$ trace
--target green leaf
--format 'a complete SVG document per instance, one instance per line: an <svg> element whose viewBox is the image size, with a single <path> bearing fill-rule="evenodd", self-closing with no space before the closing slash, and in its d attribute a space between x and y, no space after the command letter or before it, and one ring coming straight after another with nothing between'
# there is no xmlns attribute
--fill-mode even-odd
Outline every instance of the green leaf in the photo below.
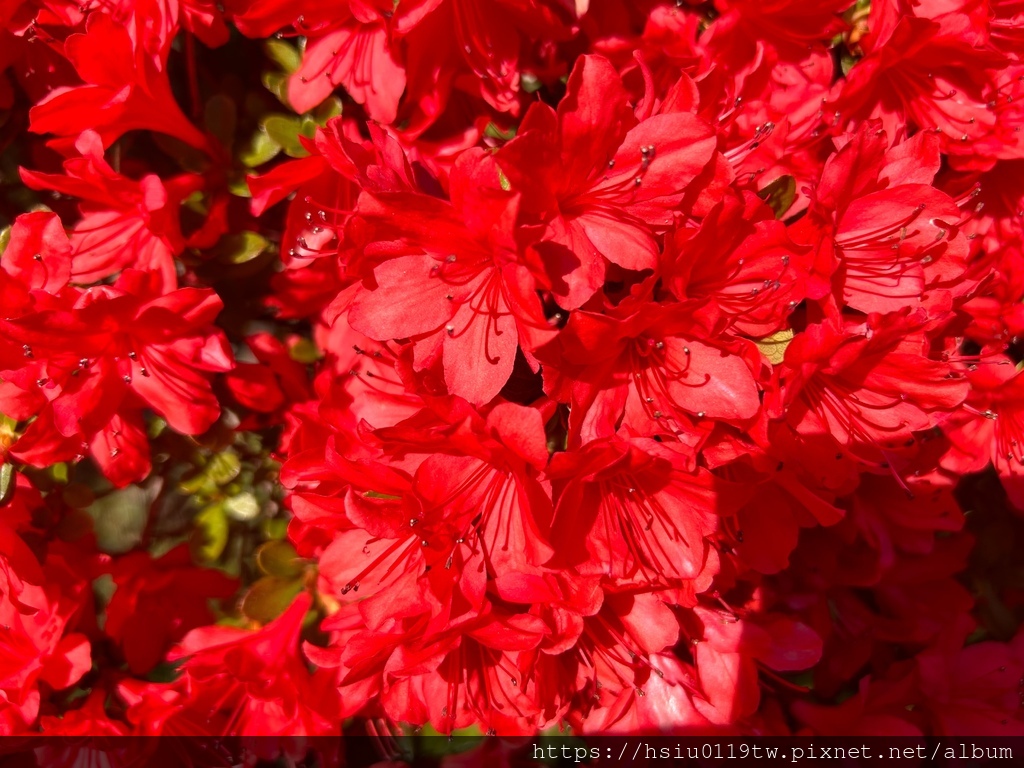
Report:
<svg viewBox="0 0 1024 768"><path fill-rule="evenodd" d="M226 263L238 265L251 261L264 252L270 245L268 240L255 232L249 231L245 231L225 236L216 246L216 255L219 260Z"/></svg>
<svg viewBox="0 0 1024 768"><path fill-rule="evenodd" d="M151 440L157 438L163 433L167 426L167 422L161 418L154 416L150 421L147 428L147 435Z"/></svg>
<svg viewBox="0 0 1024 768"><path fill-rule="evenodd" d="M322 354L313 341L306 338L301 338L290 347L289 352L291 358L296 361L301 363L308 364L316 363L322 358Z"/></svg>
<svg viewBox="0 0 1024 768"><path fill-rule="evenodd" d="M93 580L92 585L93 594L100 608L104 608L110 601L116 589L116 586L110 573L104 573ZM100 615L99 619L105 620L105 616Z"/></svg>
<svg viewBox="0 0 1024 768"><path fill-rule="evenodd" d="M157 683L169 683L173 682L179 677L179 673L178 669L183 661L176 661L174 662L162 662L152 669L145 677L146 680Z"/></svg>
<svg viewBox="0 0 1024 768"><path fill-rule="evenodd" d="M287 100L287 83L288 79L287 75L277 72L266 72L261 75L261 80L264 86L285 106L289 106Z"/></svg>
<svg viewBox="0 0 1024 768"><path fill-rule="evenodd" d="M266 623L276 618L288 608L296 597L303 589L303 579L281 579L269 576L260 579L253 584L242 600L241 607L243 614L252 620L262 623Z"/></svg>
<svg viewBox="0 0 1024 768"><path fill-rule="evenodd" d="M247 181L244 177L239 179L229 180L227 186L230 193L236 197L245 198L251 198L252 194Z"/></svg>
<svg viewBox="0 0 1024 768"><path fill-rule="evenodd" d="M12 497L14 492L16 478L13 465L5 462L0 468L0 506L6 505Z"/></svg>
<svg viewBox="0 0 1024 768"><path fill-rule="evenodd" d="M341 116L343 109L342 101L336 97L330 97L311 111L311 116L317 125L321 126L333 118Z"/></svg>
<svg viewBox="0 0 1024 768"><path fill-rule="evenodd" d="M64 462L59 462L59 463L52 465L49 470L51 476L57 483L66 484L68 481L68 465Z"/></svg>
<svg viewBox="0 0 1024 768"><path fill-rule="evenodd" d="M508 141L515 137L517 130L515 126L512 127L505 131L502 130L491 121L485 128L484 135L491 138L499 139L504 141Z"/></svg>
<svg viewBox="0 0 1024 768"><path fill-rule="evenodd" d="M261 122L263 129L272 140L281 147L288 156L295 158L307 157L309 153L302 145L299 139L299 135L311 135L309 127L304 125L300 117L275 114L267 117Z"/></svg>
<svg viewBox="0 0 1024 768"><path fill-rule="evenodd" d="M179 490L184 494L193 496L200 495L208 495L216 490L216 485L209 478L205 472L200 472L192 477L182 480L178 485Z"/></svg>
<svg viewBox="0 0 1024 768"><path fill-rule="evenodd" d="M540 79L531 73L523 73L521 76L521 87L523 91L529 94L534 93L542 88L543 84Z"/></svg>
<svg viewBox="0 0 1024 768"><path fill-rule="evenodd" d="M215 483L219 486L223 486L235 479L241 471L241 461L237 454L229 448L213 456L206 468L205 474Z"/></svg>
<svg viewBox="0 0 1024 768"><path fill-rule="evenodd" d="M189 548L194 560L202 564L213 563L219 558L228 542L229 536L229 523L221 504L213 504L200 511L194 519L195 527L189 540Z"/></svg>
<svg viewBox="0 0 1024 768"><path fill-rule="evenodd" d="M841 58L841 68L844 76L848 75L850 72L860 59L861 58L849 53L844 53Z"/></svg>
<svg viewBox="0 0 1024 768"><path fill-rule="evenodd" d="M276 142L263 130L258 130L252 136L247 147L239 153L239 159L247 168L254 168L260 166L277 156L283 148Z"/></svg>
<svg viewBox="0 0 1024 768"><path fill-rule="evenodd" d="M225 501L225 511L231 518L240 521L247 521L255 519L260 514L260 505L254 494L249 491L243 491L232 496Z"/></svg>
<svg viewBox="0 0 1024 768"><path fill-rule="evenodd" d="M385 494L374 491L366 491L363 495L367 498L378 499L394 500L398 500L402 497L398 496Z"/></svg>
<svg viewBox="0 0 1024 768"><path fill-rule="evenodd" d="M298 70L301 64L301 54L297 47L283 40L275 38L271 38L264 41L264 49L267 55L286 72L290 74Z"/></svg>
<svg viewBox="0 0 1024 768"><path fill-rule="evenodd" d="M291 579L301 575L304 570L304 561L300 558L292 545L285 541L271 541L263 544L256 550L256 564L265 575L286 579Z"/></svg>
<svg viewBox="0 0 1024 768"><path fill-rule="evenodd" d="M140 543L149 519L149 508L151 501L147 492L138 486L130 486L113 492L96 500L86 510L94 521L94 529L99 550L107 554L121 554L130 550Z"/></svg>
<svg viewBox="0 0 1024 768"><path fill-rule="evenodd" d="M512 188L509 180L499 167L498 172L499 178L499 182L501 187L504 191L508 191Z"/></svg>
<svg viewBox="0 0 1024 768"><path fill-rule="evenodd" d="M755 341L755 343L760 350L773 365L779 365L784 359L786 350L789 344L794 339L794 331L790 328L786 328L766 337Z"/></svg>
<svg viewBox="0 0 1024 768"><path fill-rule="evenodd" d="M796 184L793 176L785 175L775 180L762 189L758 194L773 210L777 219L782 219L784 215L792 205L796 196Z"/></svg>
<svg viewBox="0 0 1024 768"><path fill-rule="evenodd" d="M260 529L264 538L270 540L279 540L283 539L287 536L288 520L283 517L275 517L273 518L266 518L261 521Z"/></svg>

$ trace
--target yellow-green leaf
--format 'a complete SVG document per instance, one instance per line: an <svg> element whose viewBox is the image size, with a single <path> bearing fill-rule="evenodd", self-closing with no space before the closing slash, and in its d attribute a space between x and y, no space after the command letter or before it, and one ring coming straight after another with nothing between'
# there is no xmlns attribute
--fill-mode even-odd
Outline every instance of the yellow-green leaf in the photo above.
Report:
<svg viewBox="0 0 1024 768"><path fill-rule="evenodd" d="M774 365L780 364L784 359L785 353L788 346L794 337L794 333L792 329L787 328L756 341L755 343L767 359Z"/></svg>
<svg viewBox="0 0 1024 768"><path fill-rule="evenodd" d="M264 49L268 56L286 72L290 74L298 70L301 64L301 55L298 48L283 40L275 38L271 38L264 41Z"/></svg>
<svg viewBox="0 0 1024 768"><path fill-rule="evenodd" d="M222 504L215 504L205 508L198 513L194 519L195 527L189 539L189 547L193 557L199 563L206 564L214 562L219 558L228 542L229 534L229 523L223 508Z"/></svg>
<svg viewBox="0 0 1024 768"><path fill-rule="evenodd" d="M256 564L265 575L288 579L294 578L302 574L304 569L304 562L297 554L293 546L285 541L273 541L262 544L256 551Z"/></svg>
<svg viewBox="0 0 1024 768"><path fill-rule="evenodd" d="M252 194L247 181L244 177L229 180L227 186L230 193L236 197L245 198L251 198Z"/></svg>
<svg viewBox="0 0 1024 768"><path fill-rule="evenodd" d="M239 521L247 521L255 519L259 514L260 510L260 506L258 501L253 493L249 491L243 491L232 496L225 501L225 511L232 518Z"/></svg>
<svg viewBox="0 0 1024 768"><path fill-rule="evenodd" d="M242 613L251 620L261 623L266 623L276 618L288 608L296 597L303 589L303 579L281 579L268 576L260 579L253 584L242 600L241 607Z"/></svg>
<svg viewBox="0 0 1024 768"><path fill-rule="evenodd" d="M211 480L219 486L223 486L235 479L241 471L241 463L237 454L233 451L228 449L213 456L206 468L206 473Z"/></svg>
<svg viewBox="0 0 1024 768"><path fill-rule="evenodd" d="M330 97L311 111L311 116L316 124L322 126L329 120L342 115L343 107L341 100L336 97Z"/></svg>
<svg viewBox="0 0 1024 768"><path fill-rule="evenodd" d="M794 202L796 195L796 184L793 176L785 175L773 181L763 188L758 194L773 210L777 219L782 219Z"/></svg>
<svg viewBox="0 0 1024 768"><path fill-rule="evenodd" d="M398 500L402 497L382 493L371 490L364 492L364 497L369 498L375 499L394 500Z"/></svg>
<svg viewBox="0 0 1024 768"><path fill-rule="evenodd" d="M265 518L261 521L260 528L264 538L270 540L278 540L283 539L287 536L288 523L287 519L282 517L276 517L272 518Z"/></svg>
<svg viewBox="0 0 1024 768"><path fill-rule="evenodd" d="M264 252L270 245L269 241L258 233L250 231L244 231L226 236L218 243L216 250L218 259L223 262L236 265L245 263L254 259Z"/></svg>
<svg viewBox="0 0 1024 768"><path fill-rule="evenodd" d="M121 554L134 548L141 540L149 518L149 507L151 500L146 491L137 486L128 486L97 499L86 509L93 519L98 548L103 552L109 554Z"/></svg>
<svg viewBox="0 0 1024 768"><path fill-rule="evenodd" d="M309 154L299 140L300 135L310 135L310 127L304 126L301 118L293 116L274 114L263 119L262 125L268 136L289 156L295 158L305 157ZM311 129L315 130L315 123Z"/></svg>
<svg viewBox="0 0 1024 768"><path fill-rule="evenodd" d="M284 105L288 107L287 96L287 86L288 76L279 72L264 72L261 77L262 84Z"/></svg>
<svg viewBox="0 0 1024 768"><path fill-rule="evenodd" d="M292 359L300 363L309 364L315 363L321 359L322 354L313 341L306 338L301 338L290 347L289 352Z"/></svg>
<svg viewBox="0 0 1024 768"><path fill-rule="evenodd" d="M281 146L276 142L263 130L258 130L252 136L247 147L239 155L239 159L246 167L255 168L271 160L281 152Z"/></svg>
<svg viewBox="0 0 1024 768"><path fill-rule="evenodd" d="M0 468L0 506L7 504L13 496L15 485L15 474L13 465L5 462Z"/></svg>

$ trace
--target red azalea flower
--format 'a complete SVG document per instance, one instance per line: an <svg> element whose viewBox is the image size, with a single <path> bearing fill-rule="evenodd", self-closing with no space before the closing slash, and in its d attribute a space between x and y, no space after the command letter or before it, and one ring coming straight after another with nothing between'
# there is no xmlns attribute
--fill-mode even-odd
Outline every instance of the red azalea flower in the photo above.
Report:
<svg viewBox="0 0 1024 768"><path fill-rule="evenodd" d="M417 727L534 738L539 733L770 736L1019 734L1024 723L1024 593L1017 550L1024 540L1020 366L1024 353L1024 17L1022 1L658 0L333 0L321 4L258 0L86 3L0 0L0 157L24 167L0 197L0 266L0 734L73 737L37 750L36 762L226 762L236 746L253 759L303 760L309 737L366 732L383 745ZM216 737L219 747L198 754L86 741L122 735ZM145 481L145 503L137 511L102 502L112 488ZM499 738L475 755L508 762L530 757ZM122 513L136 547L111 539ZM234 503L255 493L261 502L248 512Z"/></svg>
<svg viewBox="0 0 1024 768"><path fill-rule="evenodd" d="M706 216L698 229L680 228L666 239L662 274L665 287L680 301L710 299L732 331L755 337L768 336L782 328L790 312L807 294L808 251L793 242L785 226L774 219L773 212L752 194L743 199L728 196Z"/></svg>
<svg viewBox="0 0 1024 768"><path fill-rule="evenodd" d="M145 129L173 136L198 149L208 149L208 140L184 115L173 96L166 68L167 48L150 52L141 46L155 39L154 28L168 20L156 14L156 5L145 5L136 10L126 25L105 13L89 13L85 32L70 35L64 44L65 54L85 84L57 88L31 109L31 131L38 133L50 133L60 137L49 143L60 151L69 150L83 131L91 129L99 134L104 146L109 146L127 131Z"/></svg>
<svg viewBox="0 0 1024 768"><path fill-rule="evenodd" d="M501 112L518 113L519 78L521 53L531 39L560 40L567 36L562 14L552 9L550 0L498 0L484 12L471 0L412 0L396 10L395 31L408 38L409 53L406 67L410 75L409 98L428 114L435 111L422 101L446 101L457 70L468 70L472 80L464 86L478 92L487 104Z"/></svg>
<svg viewBox="0 0 1024 768"><path fill-rule="evenodd" d="M13 531L0 524L0 600L0 728L5 736L26 731L36 718L41 700L38 684L42 682L58 690L69 687L91 668L90 643L84 635L66 631L67 625L76 608L75 601L64 596L58 583L49 584L39 563L23 540Z"/></svg>
<svg viewBox="0 0 1024 768"><path fill-rule="evenodd" d="M59 217L49 212L39 211L18 216L11 229L9 241L3 253L3 270L13 281L4 281L5 316L12 316L31 309L33 301L27 294L33 291L56 293L66 286L71 276L71 247Z"/></svg>
<svg viewBox="0 0 1024 768"><path fill-rule="evenodd" d="M715 6L722 14L713 27L717 36L726 32L744 36L754 41L766 41L778 48L804 48L832 37L844 30L845 24L841 14L852 4L847 0L817 0L809 3L780 0L769 3L754 3L747 0L719 0Z"/></svg>
<svg viewBox="0 0 1024 768"><path fill-rule="evenodd" d="M208 605L209 600L229 598L237 591L237 582L218 571L194 567L187 547L179 546L156 560L143 552L133 552L115 560L111 572L116 589L106 609L105 633L120 644L131 672L138 675L146 673L161 660L171 644L183 638L189 630L211 622L214 616Z"/></svg>
<svg viewBox="0 0 1024 768"><path fill-rule="evenodd" d="M337 8L326 5L311 17L306 15L295 27L308 38L301 65L288 79L288 100L296 112L306 112L324 101L338 86L342 86L353 99L364 106L370 118L385 124L393 122L397 116L399 101L405 89L406 79L401 53L389 27L388 19L396 7L390 2L368 2L364 0L341 2Z"/></svg>
<svg viewBox="0 0 1024 768"><path fill-rule="evenodd" d="M184 248L177 211L182 199L202 185L201 178L192 175L178 177L165 186L156 175L148 175L137 182L126 178L115 172L105 161L100 136L90 129L82 133L75 146L81 156L64 161L65 175L43 174L24 169L20 171L23 182L33 189L50 190L82 199L81 217L71 232L71 280L76 283L93 283L127 268L158 272L167 288L172 289L178 285L174 259Z"/></svg>
<svg viewBox="0 0 1024 768"><path fill-rule="evenodd" d="M452 601L465 601L476 608L483 597L486 579L501 574L532 571L550 559L553 551L544 538L550 515L550 498L536 475L546 462L540 413L512 404L499 404L491 410L485 423L463 411L462 415L474 426L471 432L457 421L430 425L449 433L438 432L434 440L426 444L415 420L379 432L381 437L407 449L417 444L438 452L422 459L411 478L381 475L379 481L371 484L348 475L357 487L374 486L363 494L346 493L345 515L354 529L343 531L322 555L321 573L338 593L350 600L376 594L380 599L360 602L363 613L394 610L391 583L424 577L433 597L425 600L420 610L451 610ZM362 467L338 463L348 474Z"/></svg>
<svg viewBox="0 0 1024 768"><path fill-rule="evenodd" d="M674 436L687 443L699 443L706 432L706 419L720 419L738 423L753 418L761 407L747 343L715 338L713 312L704 301L673 305L650 302L647 283L618 305L603 313L574 311L557 344L542 352L542 359L550 360L571 387L570 436L571 444L610 435L624 424L639 434Z"/></svg>
<svg viewBox="0 0 1024 768"><path fill-rule="evenodd" d="M158 275L126 270L114 285L90 289L76 296L61 294L58 304L3 322L9 338L22 345L23 359L20 367L4 371L4 378L25 393L38 416L12 451L24 460L48 465L56 454L70 460L89 450L108 476L120 486L141 478L149 469L148 453L139 411L143 404L153 408L174 428L186 434L201 434L215 421L221 411L205 373L229 370L233 363L223 335L209 327L222 305L211 291L184 288L161 296ZM3 407L7 410L18 401L7 397Z"/></svg>
<svg viewBox="0 0 1024 768"><path fill-rule="evenodd" d="M916 658L920 689L923 696L922 706L934 723L934 732L943 735L1017 736L1024 734L1024 721L1019 717L1020 681L1024 668L1024 660L1021 656L1022 637L1019 633L1012 643L983 642L962 648L963 637L970 628L970 622L961 622L953 626L929 648Z"/></svg>
<svg viewBox="0 0 1024 768"><path fill-rule="evenodd" d="M908 711L913 709L912 692L906 684L888 684L864 678L859 682L856 694L836 706L828 707L805 701L795 702L793 709L797 716L814 735L837 736L892 736L921 737L923 731L909 719Z"/></svg>
<svg viewBox="0 0 1024 768"><path fill-rule="evenodd" d="M1024 509L1024 414L1021 397L1024 379L1010 364L1009 360L997 358L967 375L973 386L966 405L951 421L946 430L950 444L948 453L941 458L941 465L946 469L957 474L982 471L991 464L995 469L1012 504L1018 509Z"/></svg>
<svg viewBox="0 0 1024 768"><path fill-rule="evenodd" d="M951 13L933 20L904 15L893 27L881 20L871 38L868 55L837 85L825 108L828 113L835 112L834 123L845 127L868 118L880 118L887 133L895 137L904 125L915 131L933 131L939 138L942 149L958 167L987 169L998 159L1018 157L1011 119L1000 121L988 104L999 98L999 85L994 75L1006 63L1001 54L983 45L968 15Z"/></svg>
<svg viewBox="0 0 1024 768"><path fill-rule="evenodd" d="M609 440L591 443L576 453L559 454L552 462L551 477L563 483L552 527L552 537L561 543L555 562L562 567L573 566L583 573L653 586L671 586L679 580L693 580L698 590L707 586L708 570L713 573L716 558L707 541L716 527L716 516L724 512L717 496L715 480L706 470L690 473L688 458L652 440L636 438L630 441Z"/></svg>
<svg viewBox="0 0 1024 768"><path fill-rule="evenodd" d="M332 712L338 707L331 689L324 689L320 682L326 676L311 674L299 651L298 638L302 621L310 607L311 597L303 592L282 615L258 631L210 626L193 629L169 655L170 660L182 660L181 668L190 689L186 700L191 719L205 717L213 732L235 732L245 735L330 735L338 732L339 724Z"/></svg>
<svg viewBox="0 0 1024 768"><path fill-rule="evenodd" d="M550 333L534 290L534 277L519 257L513 230L520 196L504 191L495 162L481 150L462 154L450 177L451 203L420 193L364 193L358 205L359 218L373 228L365 248L368 256L386 257L373 271L373 282L355 296L348 320L354 328L377 340L412 338L416 343L415 366L420 369L439 362L449 391L479 405L492 400L509 378L519 345L528 350ZM482 362L470 367L461 362L469 358Z"/></svg>
<svg viewBox="0 0 1024 768"><path fill-rule="evenodd" d="M844 328L830 322L810 326L787 346L784 363L777 369L779 401L772 407L801 438L812 440L819 435L830 435L840 458L847 453L862 461L887 464L888 457L916 443L914 434L935 427L941 415L959 406L967 396L968 384L945 363L928 358L927 340L920 332L921 316L902 312L883 316L871 315L864 324L849 324Z"/></svg>
<svg viewBox="0 0 1024 768"><path fill-rule="evenodd" d="M539 103L531 107L516 137L496 155L513 191L523 194L523 212L538 242L535 246L545 265L553 292L569 310L581 306L603 284L607 261L630 270L654 269L658 255L656 236L673 224L672 212L681 209L689 186L714 157L715 141L712 128L693 115L684 113L660 114L638 122L618 74L605 58L590 56L581 58L570 77L566 94L557 111Z"/></svg>
<svg viewBox="0 0 1024 768"><path fill-rule="evenodd" d="M969 292L973 284L963 276L967 269L968 242L960 227L962 213L953 199L930 185L939 165L938 140L925 132L888 150L885 132L870 125L863 127L840 151L826 162L808 214L795 228L795 237L816 245L818 267L835 285L835 292L842 303L862 312L895 312L904 307L938 303L940 311L945 311L944 299Z"/></svg>

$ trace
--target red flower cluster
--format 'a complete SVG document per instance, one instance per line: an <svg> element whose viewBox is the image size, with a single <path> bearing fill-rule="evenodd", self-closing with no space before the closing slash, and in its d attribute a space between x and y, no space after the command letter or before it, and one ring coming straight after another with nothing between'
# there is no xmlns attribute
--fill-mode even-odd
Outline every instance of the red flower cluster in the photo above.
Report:
<svg viewBox="0 0 1024 768"><path fill-rule="evenodd" d="M351 722L522 735L562 726L579 733L1024 735L1024 377L1024 10L1019 2L548 0L127 1L16 0L0 4L0 168L20 167L20 183L0 188L0 217L11 213L0 256L0 733L332 735Z"/></svg>

